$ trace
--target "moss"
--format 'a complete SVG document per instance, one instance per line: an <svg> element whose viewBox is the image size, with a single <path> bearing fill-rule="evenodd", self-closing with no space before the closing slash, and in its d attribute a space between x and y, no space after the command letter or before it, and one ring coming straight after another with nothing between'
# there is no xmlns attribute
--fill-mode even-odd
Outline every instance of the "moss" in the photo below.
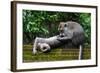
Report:
<svg viewBox="0 0 100 73"><path fill-rule="evenodd" d="M47 61L53 61L66 60L77 60L78 58L79 50L77 49L69 49L62 51L62 48L60 48L52 49L50 52L46 53L37 53L35 56L32 52L32 45L24 45L23 48L23 62L34 62ZM90 48L84 48L83 53L83 59L90 59L91 57L91 53L89 52L91 52Z"/></svg>

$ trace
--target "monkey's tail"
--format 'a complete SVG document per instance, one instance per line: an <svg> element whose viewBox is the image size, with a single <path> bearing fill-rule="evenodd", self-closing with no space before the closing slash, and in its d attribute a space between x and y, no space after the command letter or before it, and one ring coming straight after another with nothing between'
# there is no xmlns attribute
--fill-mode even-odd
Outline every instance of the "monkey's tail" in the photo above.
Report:
<svg viewBox="0 0 100 73"><path fill-rule="evenodd" d="M80 60L83 59L83 46L81 45L79 45L79 55L78 59Z"/></svg>

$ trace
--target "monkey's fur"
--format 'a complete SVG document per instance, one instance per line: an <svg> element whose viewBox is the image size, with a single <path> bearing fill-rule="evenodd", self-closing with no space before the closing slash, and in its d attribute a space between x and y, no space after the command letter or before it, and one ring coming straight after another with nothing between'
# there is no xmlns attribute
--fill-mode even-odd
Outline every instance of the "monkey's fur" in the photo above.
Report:
<svg viewBox="0 0 100 73"><path fill-rule="evenodd" d="M79 46L84 44L84 31L82 27L79 23L71 21L66 21L68 22L60 22L58 29L58 30L60 33L61 34L48 38L44 38L36 37L35 41L33 47L34 45L33 49L33 53L36 54L37 52L37 48L39 47L43 53L44 52L45 52L49 50L53 47L57 47L62 45L71 46L75 46L79 48ZM42 45L42 49L41 49L40 45L41 47ZM43 49L44 48L45 46L45 49ZM39 42L39 46L38 44Z"/></svg>

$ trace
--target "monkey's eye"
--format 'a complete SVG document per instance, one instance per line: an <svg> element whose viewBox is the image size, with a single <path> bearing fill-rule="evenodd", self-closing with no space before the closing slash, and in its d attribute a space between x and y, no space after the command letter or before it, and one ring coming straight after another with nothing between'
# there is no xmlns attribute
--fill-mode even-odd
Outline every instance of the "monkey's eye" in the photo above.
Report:
<svg viewBox="0 0 100 73"><path fill-rule="evenodd" d="M64 27L67 27L67 24L65 24Z"/></svg>

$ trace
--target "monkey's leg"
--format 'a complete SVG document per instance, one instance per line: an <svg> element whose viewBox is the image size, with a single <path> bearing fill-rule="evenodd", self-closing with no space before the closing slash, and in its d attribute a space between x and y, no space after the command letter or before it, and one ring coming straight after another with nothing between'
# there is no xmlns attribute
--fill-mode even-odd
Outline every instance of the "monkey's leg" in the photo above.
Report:
<svg viewBox="0 0 100 73"><path fill-rule="evenodd" d="M38 38L36 38L33 45L33 54L36 54L37 52L37 50Z"/></svg>
<svg viewBox="0 0 100 73"><path fill-rule="evenodd" d="M79 47L79 60L81 60L83 56L83 48L81 44Z"/></svg>

